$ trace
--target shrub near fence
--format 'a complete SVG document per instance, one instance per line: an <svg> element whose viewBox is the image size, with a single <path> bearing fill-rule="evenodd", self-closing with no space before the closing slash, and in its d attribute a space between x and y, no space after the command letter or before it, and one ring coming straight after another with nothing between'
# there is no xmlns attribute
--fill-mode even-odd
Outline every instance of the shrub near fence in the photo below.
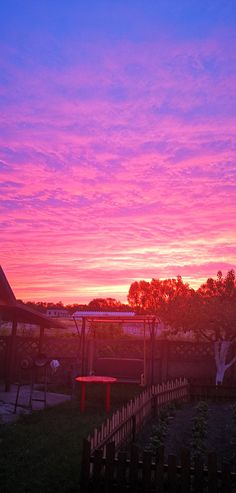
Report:
<svg viewBox="0 0 236 493"><path fill-rule="evenodd" d="M138 396L129 402L116 412L104 422L99 430L95 429L92 435L88 436L88 440L91 444L91 452L99 448L104 448L110 442L114 442L116 451L126 441L135 440L135 435L150 418L154 416L157 409L164 406L173 401L186 401L189 397L189 385L186 378L174 380L157 386L152 386L145 390Z"/></svg>

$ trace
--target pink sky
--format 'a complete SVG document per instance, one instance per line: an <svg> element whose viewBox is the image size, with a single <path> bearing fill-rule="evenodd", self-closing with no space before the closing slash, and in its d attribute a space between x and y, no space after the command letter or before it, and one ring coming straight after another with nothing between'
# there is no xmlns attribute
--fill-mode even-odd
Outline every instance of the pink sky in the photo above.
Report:
<svg viewBox="0 0 236 493"><path fill-rule="evenodd" d="M158 32L145 30L142 23L151 25L152 10L142 22L142 2L138 2L140 13L133 30L116 28L126 14L121 10L112 19L114 32L103 30L84 13L86 21L79 37L71 18L66 18L71 30L59 31L60 22L49 15L46 25L41 22L47 14L46 5L38 18L28 11L25 32L20 25L21 15L16 12L14 36L6 10L5 28L1 41L0 183L1 251L0 261L17 297L24 300L41 300L71 302L84 302L96 297L111 296L126 302L129 287L133 280L181 276L194 288L221 269L225 273L235 266L236 169L235 160L235 39L233 29L226 14L221 23L209 19L195 34L179 21L179 31L171 29L164 14ZM198 18L192 15L191 20L193 29Z"/></svg>

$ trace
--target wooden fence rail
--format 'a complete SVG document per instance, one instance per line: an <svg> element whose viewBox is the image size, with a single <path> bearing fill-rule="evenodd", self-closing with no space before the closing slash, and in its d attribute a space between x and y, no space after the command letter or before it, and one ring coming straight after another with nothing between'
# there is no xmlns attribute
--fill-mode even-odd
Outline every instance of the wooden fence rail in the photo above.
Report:
<svg viewBox="0 0 236 493"><path fill-rule="evenodd" d="M144 391L117 411L103 423L100 429L95 429L88 439L91 444L91 449L92 453L97 449L104 447L111 441L115 443L115 448L117 451L124 441L134 441L136 434L149 419L156 414L158 408L165 406L169 403L175 401L185 401L189 399L189 385L187 379L182 378L159 385L150 387Z"/></svg>
<svg viewBox="0 0 236 493"><path fill-rule="evenodd" d="M199 383L195 382L190 382L190 398L193 400L205 399L207 400L209 399L215 401L226 401L224 400L232 401L236 401L236 386L218 385L220 386L212 385L208 385L204 383L200 382Z"/></svg>
<svg viewBox="0 0 236 493"><path fill-rule="evenodd" d="M164 449L159 449L154 457L151 452L145 452L140 456L137 446L132 446L130 455L125 452L119 452L116 456L115 449L115 442L109 443L106 448L106 453L104 457L102 449L97 449L92 457L91 454L91 443L85 439L83 451L81 477L81 492L84 493L119 493L127 492L136 493L140 492L149 493L162 493L166 492L175 493L189 493L193 492L198 493L214 493L218 492L225 493L236 493L236 473L230 471L229 465L225 464L219 471L216 455L212 453L208 455L208 460L207 467L203 465L200 459L196 460L192 465L189 450L182 450L179 464L174 455L169 455L167 463L164 463Z"/></svg>

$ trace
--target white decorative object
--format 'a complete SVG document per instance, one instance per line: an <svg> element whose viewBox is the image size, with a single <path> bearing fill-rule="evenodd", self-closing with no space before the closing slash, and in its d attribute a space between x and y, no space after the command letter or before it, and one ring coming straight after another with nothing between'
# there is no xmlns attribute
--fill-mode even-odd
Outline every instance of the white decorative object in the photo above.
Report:
<svg viewBox="0 0 236 493"><path fill-rule="evenodd" d="M58 360L55 359L51 360L50 365L50 366L52 369L53 373L55 373L58 369L60 366L60 364Z"/></svg>

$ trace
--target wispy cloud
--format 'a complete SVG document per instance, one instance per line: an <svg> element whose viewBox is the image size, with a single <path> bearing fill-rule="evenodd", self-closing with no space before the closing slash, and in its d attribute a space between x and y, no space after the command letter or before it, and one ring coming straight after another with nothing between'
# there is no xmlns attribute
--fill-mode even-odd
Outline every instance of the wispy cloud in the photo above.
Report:
<svg viewBox="0 0 236 493"><path fill-rule="evenodd" d="M235 151L235 121L233 107L235 92L235 53L231 30L216 27L208 35L186 39L165 34L163 28L155 39L136 39L134 34L128 39L117 38L113 44L103 38L97 43L76 38L62 38L43 32L41 56L33 41L27 49L10 43L3 42L0 130L0 201L1 261L19 298L38 299L87 300L95 296L110 295L125 299L130 284L134 279L182 275L194 286L221 268L226 270L235 266L236 255L234 231L236 178Z"/></svg>

